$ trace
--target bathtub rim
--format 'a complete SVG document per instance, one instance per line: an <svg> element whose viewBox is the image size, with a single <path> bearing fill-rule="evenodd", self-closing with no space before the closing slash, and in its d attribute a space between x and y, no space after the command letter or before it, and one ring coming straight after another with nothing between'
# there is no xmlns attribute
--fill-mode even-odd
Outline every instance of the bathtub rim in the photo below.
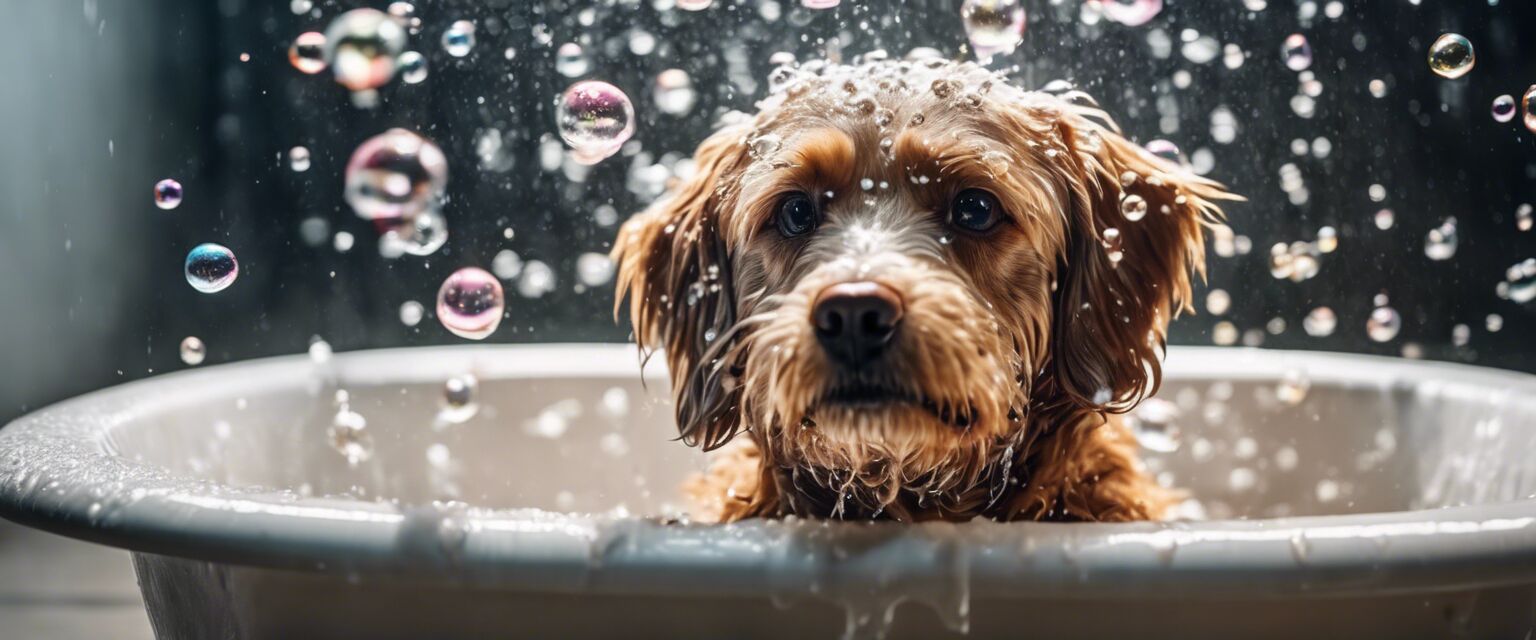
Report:
<svg viewBox="0 0 1536 640"><path fill-rule="evenodd" d="M315 365L301 354L179 371L98 391L40 409L0 430L0 518L64 535L140 552L246 566L384 576L537 591L801 597L832 583L853 585L892 580L906 588L951 582L955 561L967 566L970 592L993 597L1110 597L1197 598L1339 596L1445 590L1536 583L1536 499L1427 510L1234 521L1113 524L974 523L921 525L751 522L732 525L670 525L640 520L499 510L476 514L461 547L446 551L415 531L440 514L353 499L302 498L287 492L240 489L169 475L105 452L98 437L114 426L164 408L148 408L170 397L204 397L238 387L248 393L300 384ZM1473 366L1349 354L1208 347L1172 347L1165 371L1167 378L1271 379L1296 366L1305 367L1314 387L1344 383L1390 387L1406 379L1438 381L1446 393L1499 393L1536 402L1536 376ZM332 366L350 385L436 381L464 370L466 360L487 377L633 376L639 355L631 344L552 344L405 348L335 354ZM88 509L103 498L72 487L66 465L102 464L148 489L147 496L115 507L110 517L93 522ZM10 477L11 459L38 445L63 448L40 473L61 490L25 490ZM646 383L666 391L664 367L659 357L645 371ZM855 547L859 552L838 560L830 550ZM80 418L107 413L113 421Z"/></svg>

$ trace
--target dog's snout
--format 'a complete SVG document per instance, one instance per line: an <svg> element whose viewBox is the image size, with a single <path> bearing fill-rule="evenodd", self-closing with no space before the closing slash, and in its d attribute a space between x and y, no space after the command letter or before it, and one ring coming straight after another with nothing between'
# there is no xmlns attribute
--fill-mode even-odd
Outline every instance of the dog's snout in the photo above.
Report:
<svg viewBox="0 0 1536 640"><path fill-rule="evenodd" d="M813 321L818 339L826 352L843 365L858 368L877 360L891 342L904 311L901 297L889 286L869 281L839 283L824 289L818 296L813 308Z"/></svg>

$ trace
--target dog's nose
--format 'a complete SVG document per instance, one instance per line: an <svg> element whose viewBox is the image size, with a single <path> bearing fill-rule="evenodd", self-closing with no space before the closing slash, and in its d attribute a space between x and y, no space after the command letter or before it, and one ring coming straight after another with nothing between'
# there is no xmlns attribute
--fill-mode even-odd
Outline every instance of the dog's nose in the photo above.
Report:
<svg viewBox="0 0 1536 640"><path fill-rule="evenodd" d="M868 281L838 283L826 288L818 296L813 307L812 315L817 337L823 348L836 360L846 366L857 368L873 362L881 356L890 343L903 313L902 301L896 292L886 285Z"/></svg>

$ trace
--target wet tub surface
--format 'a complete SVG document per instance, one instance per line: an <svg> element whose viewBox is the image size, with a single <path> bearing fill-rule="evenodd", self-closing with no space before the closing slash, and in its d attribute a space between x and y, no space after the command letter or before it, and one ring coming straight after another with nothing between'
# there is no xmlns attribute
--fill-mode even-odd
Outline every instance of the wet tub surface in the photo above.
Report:
<svg viewBox="0 0 1536 640"><path fill-rule="evenodd" d="M1470 367L1344 355L1180 347L1170 353L1164 390L1137 413L1150 469L1194 496L1179 522L1117 525L996 524L865 525L794 521L711 526L665 523L680 513L676 487L703 459L674 440L663 369L653 361L642 378L634 349L613 344L415 349L341 354L322 365L297 357L204 368L113 388L45 409L0 430L0 516L49 530L131 550L159 637L352 637L483 637L485 633L597 638L641 627L672 637L772 637L795 633L930 637L969 630L980 637L1017 628L1020 615L1053 637L1167 629L1189 637L1288 636L1307 629L1400 637L1499 636L1529 629L1536 596L1536 468L1525 459L1536 443L1536 377ZM348 410L367 420L367 459L350 465L329 437L342 389ZM478 378L478 411L462 422L443 409L443 381L468 371Z"/></svg>

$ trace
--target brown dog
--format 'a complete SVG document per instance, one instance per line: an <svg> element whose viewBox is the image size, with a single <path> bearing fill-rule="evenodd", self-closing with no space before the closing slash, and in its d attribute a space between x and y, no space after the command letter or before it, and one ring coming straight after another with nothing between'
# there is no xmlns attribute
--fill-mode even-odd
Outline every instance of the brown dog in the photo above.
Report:
<svg viewBox="0 0 1536 640"><path fill-rule="evenodd" d="M628 294L635 333L642 346L664 348L673 380L678 425L685 442L717 450L745 431L745 442L723 449L688 488L697 519L726 521L758 516L929 519L1135 520L1160 517L1174 497L1139 469L1134 438L1116 417L1158 388L1166 321L1189 306L1192 272L1204 272L1204 230L1222 216L1213 200L1234 198L1220 187L1123 139L1103 112L1078 100L1019 90L976 64L929 60L781 68L771 80L776 89L750 121L728 126L700 144L695 175L623 227L614 252L620 264L619 300Z"/></svg>

